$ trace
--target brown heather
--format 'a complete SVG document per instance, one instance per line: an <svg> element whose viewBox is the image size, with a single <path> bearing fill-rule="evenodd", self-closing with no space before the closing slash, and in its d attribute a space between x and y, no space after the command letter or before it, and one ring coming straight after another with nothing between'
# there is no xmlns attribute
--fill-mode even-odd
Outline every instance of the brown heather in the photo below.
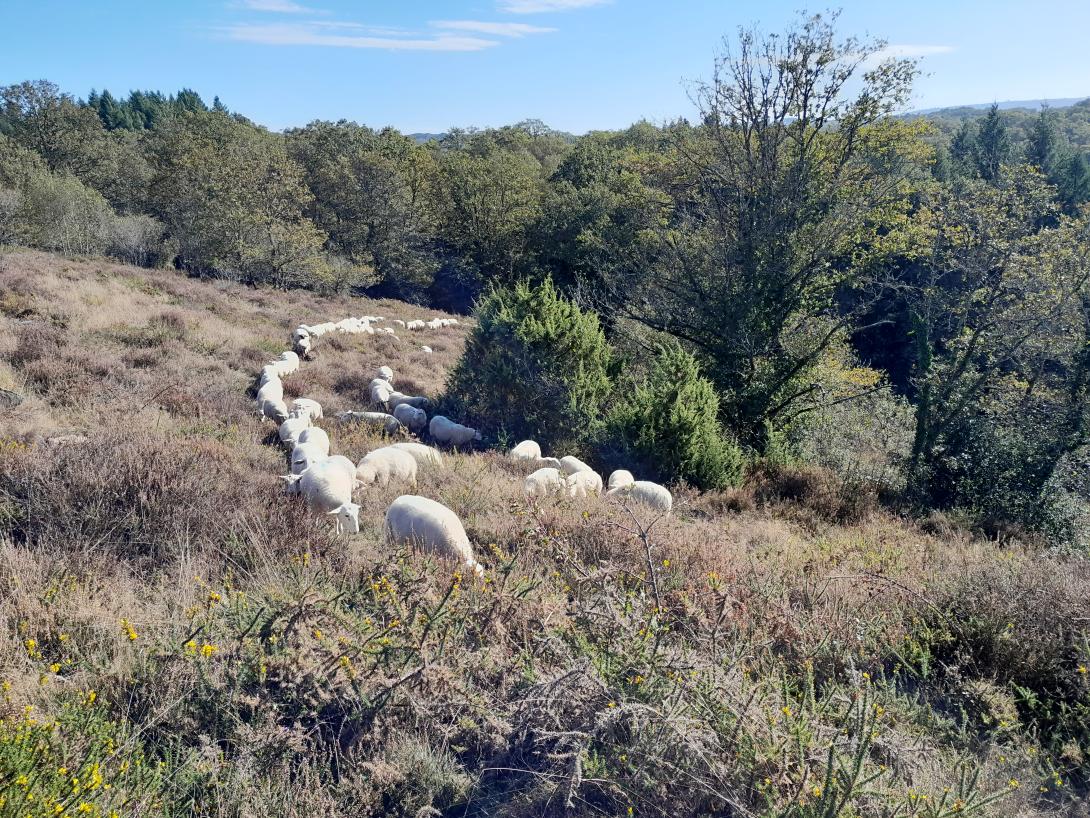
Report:
<svg viewBox="0 0 1090 818"><path fill-rule="evenodd" d="M820 816L1086 815L1090 571L1083 561L1021 543L980 541L934 518L922 526L887 513L869 499L842 496L830 475L811 469L764 469L740 489L703 494L678 486L673 518L594 500L525 505L519 472L497 452L450 454L446 470L424 472L417 490L458 512L488 572L477 582L436 558L386 549L381 542L383 512L403 487L360 491L361 535L346 540L279 491L286 460L253 410L254 377L297 323L370 313L409 320L434 314L402 303L260 290L107 263L12 251L0 261L0 387L24 396L19 406L0 408L0 765L0 814L23 814L28 792L75 813L82 802L98 815L363 816L711 815ZM322 338L318 356L284 381L288 393L320 400L334 451L357 459L382 439L331 419L339 410L364 408L372 372L388 362L404 391L438 395L461 350L465 323L446 330ZM57 765L87 767L100 733L117 739L99 765L111 787L71 792ZM51 719L48 757L23 739Z"/></svg>

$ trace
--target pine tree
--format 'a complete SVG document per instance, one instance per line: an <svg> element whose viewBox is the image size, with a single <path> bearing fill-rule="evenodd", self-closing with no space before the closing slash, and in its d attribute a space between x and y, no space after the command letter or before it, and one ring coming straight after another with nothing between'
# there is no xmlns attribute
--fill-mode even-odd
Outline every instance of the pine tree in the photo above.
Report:
<svg viewBox="0 0 1090 818"><path fill-rule="evenodd" d="M965 120L952 139L949 150L951 164L956 172L962 175L970 175L975 173L976 164L977 142L976 134L972 124L969 120Z"/></svg>
<svg viewBox="0 0 1090 818"><path fill-rule="evenodd" d="M1051 181L1055 183L1061 159L1061 147L1056 125L1056 114L1047 108L1043 108L1034 123L1030 133L1026 149L1026 157L1028 162L1036 167Z"/></svg>
<svg viewBox="0 0 1090 818"><path fill-rule="evenodd" d="M1069 212L1074 212L1081 205L1090 201L1090 157L1085 154L1073 153L1068 160L1059 184L1060 197Z"/></svg>
<svg viewBox="0 0 1090 818"><path fill-rule="evenodd" d="M993 103L979 125L977 136L976 165L981 178L993 184L998 180L1001 168L1010 158L1011 146L1008 130L999 112L998 103Z"/></svg>

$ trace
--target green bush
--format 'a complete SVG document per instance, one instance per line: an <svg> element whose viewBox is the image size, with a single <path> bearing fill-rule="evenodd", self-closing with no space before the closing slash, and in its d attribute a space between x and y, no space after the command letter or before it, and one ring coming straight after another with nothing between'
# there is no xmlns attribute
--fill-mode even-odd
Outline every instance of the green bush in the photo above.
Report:
<svg viewBox="0 0 1090 818"><path fill-rule="evenodd" d="M612 355L596 316L560 296L550 279L535 287L523 280L512 287L495 288L482 299L477 308L478 324L467 340L465 351L448 382L448 402L462 421L478 426L491 436L517 439L532 437L548 450L564 455L589 440L600 425L601 404L612 386L608 370Z"/></svg>
<svg viewBox="0 0 1090 818"><path fill-rule="evenodd" d="M626 457L627 462L637 462L666 482L681 479L703 489L711 489L740 484L745 459L740 448L726 437L718 419L719 401L711 382L701 376L696 359L672 340L660 347L658 355L646 379L633 387L631 394L617 405L610 415L607 445Z"/></svg>

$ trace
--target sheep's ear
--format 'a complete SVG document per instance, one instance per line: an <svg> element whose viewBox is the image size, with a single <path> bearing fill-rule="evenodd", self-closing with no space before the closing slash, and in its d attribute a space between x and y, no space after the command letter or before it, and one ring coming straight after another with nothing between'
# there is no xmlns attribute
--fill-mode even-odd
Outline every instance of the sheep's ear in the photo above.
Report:
<svg viewBox="0 0 1090 818"><path fill-rule="evenodd" d="M285 482L288 483L294 482L294 479L298 476L294 475L280 475L280 479Z"/></svg>
<svg viewBox="0 0 1090 818"><path fill-rule="evenodd" d="M330 511L326 512L328 516L329 515L339 515L340 511L340 509Z"/></svg>

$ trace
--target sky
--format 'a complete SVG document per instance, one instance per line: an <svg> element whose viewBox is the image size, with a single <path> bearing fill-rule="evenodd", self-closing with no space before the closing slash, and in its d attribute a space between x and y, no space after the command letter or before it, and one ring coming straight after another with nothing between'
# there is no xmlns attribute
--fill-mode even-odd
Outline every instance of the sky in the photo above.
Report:
<svg viewBox="0 0 1090 818"><path fill-rule="evenodd" d="M0 0L0 86L28 79L48 79L80 98L93 88L123 95L134 89L172 92L187 86L272 129L300 126L317 119L349 119L375 127L391 125L405 132L442 132L453 126L493 127L532 118L573 133L624 127L643 118L658 123L694 114L687 89L708 76L721 42L741 25L779 32L798 18L799 0L140 0ZM1090 96L1090 0L843 0L838 28L842 33L883 38L893 53L923 58L911 109L1008 100Z"/></svg>

